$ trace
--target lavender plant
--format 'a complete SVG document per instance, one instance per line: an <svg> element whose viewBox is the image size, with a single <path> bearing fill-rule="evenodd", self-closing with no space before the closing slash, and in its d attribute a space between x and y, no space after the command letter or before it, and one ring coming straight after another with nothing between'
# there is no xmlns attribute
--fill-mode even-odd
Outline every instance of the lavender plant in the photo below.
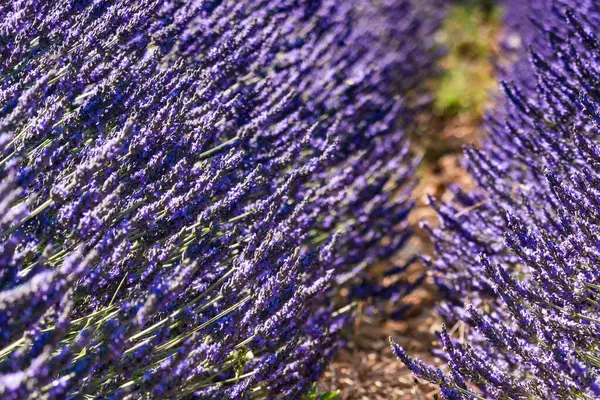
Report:
<svg viewBox="0 0 600 400"><path fill-rule="evenodd" d="M591 399L600 397L600 358L598 343L600 328L600 247L598 242L600 202L600 154L598 146L600 53L600 5L594 1L543 0L524 2L506 1L508 26L520 34L524 45L522 55L529 63L519 62L506 71L509 80L502 82L507 99L489 113L488 136L483 149L470 148L465 151L467 166L479 189L467 194L456 187L454 202L435 205L441 220L441 229L429 229L436 246L436 260L427 262L444 299L439 311L452 329L443 329L439 337L448 363L449 374L411 359L403 349L392 343L392 350L417 376L439 385L446 399Z"/></svg>
<svg viewBox="0 0 600 400"><path fill-rule="evenodd" d="M413 168L403 131L409 97L433 63L432 36L441 12L434 2L305 0L251 1L228 0L56 1L0 1L0 374L1 399L46 398L298 398L319 375L336 346L339 332L352 313L334 302L335 287L352 284L370 264L393 253L408 238L404 220L411 203L396 196L411 187Z"/></svg>

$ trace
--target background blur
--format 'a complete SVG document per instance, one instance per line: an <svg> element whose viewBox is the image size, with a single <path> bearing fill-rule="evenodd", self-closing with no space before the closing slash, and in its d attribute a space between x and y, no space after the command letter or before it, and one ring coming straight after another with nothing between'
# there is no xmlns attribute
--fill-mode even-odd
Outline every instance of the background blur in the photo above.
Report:
<svg viewBox="0 0 600 400"><path fill-rule="evenodd" d="M445 201L451 196L447 185L456 184L468 189L471 185L470 179L461 167L462 147L477 143L481 138L485 110L493 105L498 84L493 76L499 61L499 39L502 34L502 9L493 0L458 0L453 2L436 41L445 54L440 63L438 76L426 83L434 97L428 100L414 132L411 132L414 151L423 157L418 175L421 182L412 195L417 205L411 216L411 223L415 233L408 246L387 265L381 265L381 272L395 263L400 264L417 253L428 255L432 250L428 237L419 226L419 221L426 221L433 226L438 225L435 213L426 203L428 194ZM392 355L388 340L390 336L413 356L445 368L432 352L436 344L435 332L441 328L441 322L434 313L435 293L431 280L427 278L424 284L406 298L413 305L398 321L390 320L388 310L379 313L371 311L386 308L383 304L358 304L359 317L348 339L348 345L342 350L308 399L348 399L375 400L380 399L415 400L436 398L437 390L432 386L417 381L409 370ZM424 273L424 267L418 263L411 267L407 280L414 281ZM461 326L448 327L460 331Z"/></svg>

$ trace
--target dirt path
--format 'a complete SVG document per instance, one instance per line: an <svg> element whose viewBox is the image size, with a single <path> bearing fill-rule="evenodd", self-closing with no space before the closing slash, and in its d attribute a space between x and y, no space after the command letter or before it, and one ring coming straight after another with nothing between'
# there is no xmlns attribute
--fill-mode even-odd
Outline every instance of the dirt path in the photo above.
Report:
<svg viewBox="0 0 600 400"><path fill-rule="evenodd" d="M432 245L426 234L418 225L424 220L434 227L438 223L434 212L426 203L427 193L443 201L450 200L452 195L448 188L449 184L457 184L466 189L472 187L472 182L461 166L462 147L479 142L484 109L490 104L490 93L497 85L493 77L493 65L498 53L497 39L500 33L500 16L497 10L492 10L471 4L453 6L439 39L440 43L448 48L448 54L442 61L443 74L432 84L435 100L429 113L419 121L419 136L412 137L416 152L423 154L423 161L418 172L420 183L413 193L416 206L410 217L410 222L415 234L406 247L390 262L397 265L415 254L432 255ZM433 282L429 278L417 289L404 299L414 305L401 321L390 321L388 317L362 311L367 305L359 305L357 320L347 346L341 350L318 384L319 392L338 392L337 399L376 400L383 399L408 400L432 399L439 391L431 385L416 381L411 372L393 356L389 347L390 336L413 356L443 368L443 362L432 354L432 349L437 347L435 332L440 330L442 322L435 312L436 294ZM403 278L411 282L425 272L424 266L417 262Z"/></svg>

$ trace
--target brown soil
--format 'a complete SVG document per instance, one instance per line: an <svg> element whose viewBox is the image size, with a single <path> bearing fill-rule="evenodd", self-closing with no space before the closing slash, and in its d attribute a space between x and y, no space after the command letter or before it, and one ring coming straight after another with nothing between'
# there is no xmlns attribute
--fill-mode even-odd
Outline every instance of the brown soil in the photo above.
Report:
<svg viewBox="0 0 600 400"><path fill-rule="evenodd" d="M402 322L378 320L361 312L359 304L357 320L348 345L339 351L318 385L321 392L339 391L339 400L374 400L385 399L406 400L432 399L439 391L432 385L416 380L413 375L392 353L389 346L390 336L412 356L443 368L442 361L433 355L431 350L437 346L435 332L440 330L442 322L435 312L436 295L433 283L429 277L423 285L404 299L414 305ZM427 121L421 121L430 127L429 132L442 132L435 138L431 137L429 146L441 142L445 144L444 155L434 160L425 160L421 169L420 183L413 193L416 204L415 210L411 213L410 222L415 234L403 251L393 261L401 262L416 253L432 255L432 245L424 231L419 226L419 221L425 221L433 226L437 225L437 218L434 211L427 205L427 194L432 195L439 200L450 200L452 194L447 189L450 183L458 184L467 189L472 187L472 182L460 164L463 145L476 143L480 121L460 115L442 122L434 117ZM415 279L425 271L424 266L419 263L412 267L407 275L409 281Z"/></svg>

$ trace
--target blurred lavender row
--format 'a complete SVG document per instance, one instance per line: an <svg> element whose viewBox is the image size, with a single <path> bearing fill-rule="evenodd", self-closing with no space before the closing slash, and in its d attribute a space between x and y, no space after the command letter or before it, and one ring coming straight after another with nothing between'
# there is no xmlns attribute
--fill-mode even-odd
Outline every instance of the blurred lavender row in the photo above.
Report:
<svg viewBox="0 0 600 400"><path fill-rule="evenodd" d="M227 0L55 1L12 0L0 2L0 399L126 398L299 398L319 376L334 350L345 323L352 319L351 306L335 303L337 288L355 284L370 265L393 254L408 238L405 218L411 206L405 195L412 186L415 161L409 153L404 131L410 124L411 104L419 104L418 86L434 67L433 35L443 12L437 0L322 0L232 1Z"/></svg>
<svg viewBox="0 0 600 400"><path fill-rule="evenodd" d="M393 343L393 351L417 376L439 385L446 399L594 399L600 397L600 342L600 241L600 153L598 134L600 119L600 64L600 4L596 1L541 0L530 1L506 0L508 35L518 35L521 45L513 40L512 54L520 54L521 59L501 73L507 80L502 83L506 97L488 114L487 137L483 149L468 148L465 152L467 166L479 189L467 194L456 187L454 202L435 206L440 217L441 229L429 229L436 247L436 260L427 262L444 299L440 311L447 323L440 336L449 374L414 359Z"/></svg>

